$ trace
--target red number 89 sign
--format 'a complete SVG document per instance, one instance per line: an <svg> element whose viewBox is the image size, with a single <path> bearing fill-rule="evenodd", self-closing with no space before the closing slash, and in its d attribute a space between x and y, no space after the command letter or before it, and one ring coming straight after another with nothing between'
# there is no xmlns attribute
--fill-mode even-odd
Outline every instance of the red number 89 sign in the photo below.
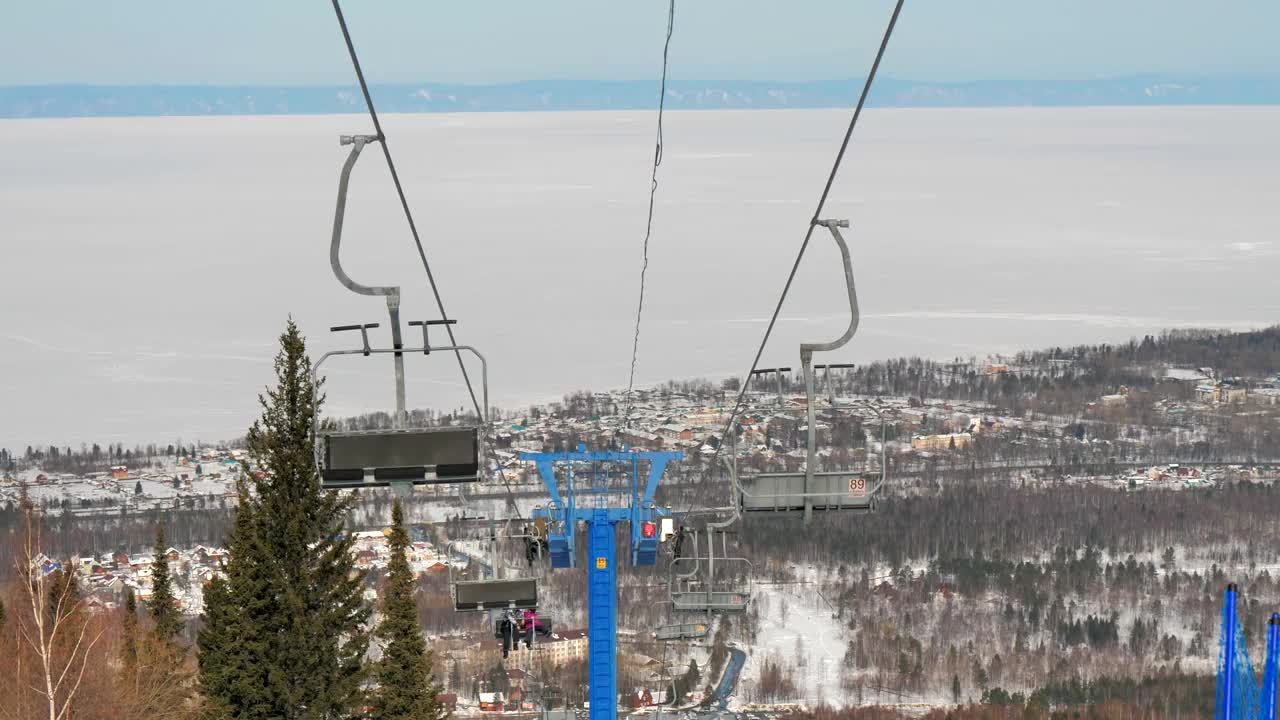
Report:
<svg viewBox="0 0 1280 720"><path fill-rule="evenodd" d="M866 490L866 482L865 478L859 477L853 477L849 479L848 486L850 494L865 494Z"/></svg>

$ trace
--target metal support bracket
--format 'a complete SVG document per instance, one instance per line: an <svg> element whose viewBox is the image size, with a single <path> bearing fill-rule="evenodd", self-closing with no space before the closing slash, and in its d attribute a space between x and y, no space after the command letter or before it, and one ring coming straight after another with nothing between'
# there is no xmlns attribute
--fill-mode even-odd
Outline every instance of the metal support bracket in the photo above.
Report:
<svg viewBox="0 0 1280 720"><path fill-rule="evenodd" d="M330 332L341 332L355 330L359 330L361 334L363 348L361 352L365 357L370 356L372 351L368 336L368 329L375 329L379 327L379 323L371 323L367 324L359 324L339 326L334 326L330 328Z"/></svg>
<svg viewBox="0 0 1280 720"><path fill-rule="evenodd" d="M423 354L430 354L431 350L428 335L428 330L429 326L438 325L456 325L457 319L446 319L444 320L411 321L407 324L412 327L421 326L423 334L423 345L424 347Z"/></svg>

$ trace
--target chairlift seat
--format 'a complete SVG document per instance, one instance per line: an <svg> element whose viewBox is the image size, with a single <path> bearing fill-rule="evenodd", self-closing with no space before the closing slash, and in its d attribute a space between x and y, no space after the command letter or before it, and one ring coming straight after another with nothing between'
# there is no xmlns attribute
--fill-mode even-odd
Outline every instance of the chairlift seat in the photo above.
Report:
<svg viewBox="0 0 1280 720"><path fill-rule="evenodd" d="M323 436L323 454L322 487L334 489L385 486L400 482L428 484L474 482L481 478L480 428L475 426L329 432Z"/></svg>
<svg viewBox="0 0 1280 720"><path fill-rule="evenodd" d="M802 473L764 473L756 475L744 475L739 478L740 485L739 502L743 512L803 512L807 501L814 510L870 510L873 506L874 481L855 472L823 472L814 474L807 493L805 489L806 474Z"/></svg>
<svg viewBox="0 0 1280 720"><path fill-rule="evenodd" d="M476 611L510 609L536 609L538 605L536 578L457 581L454 588L455 611Z"/></svg>
<svg viewBox="0 0 1280 720"><path fill-rule="evenodd" d="M654 639L661 641L694 640L704 639L709 632L709 623L684 623L661 626L656 629L653 634Z"/></svg>
<svg viewBox="0 0 1280 720"><path fill-rule="evenodd" d="M751 595L747 592L735 591L714 591L710 592L690 590L673 592L671 596L674 610L681 611L743 612L747 609Z"/></svg>

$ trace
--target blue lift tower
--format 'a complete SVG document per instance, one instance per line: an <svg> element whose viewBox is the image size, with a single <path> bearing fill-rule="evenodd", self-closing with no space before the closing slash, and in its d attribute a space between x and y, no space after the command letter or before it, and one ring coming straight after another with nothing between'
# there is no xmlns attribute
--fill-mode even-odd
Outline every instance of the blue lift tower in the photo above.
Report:
<svg viewBox="0 0 1280 720"><path fill-rule="evenodd" d="M551 500L548 506L534 511L534 517L548 519L548 550L552 569L576 566L576 538L579 523L584 524L587 538L589 667L589 715L591 720L616 720L617 711L617 571L616 524L629 523L631 566L655 566L659 539L658 520L669 515L669 510L656 506L653 497L668 463L682 457L681 452L587 451L581 444L575 452L545 453L521 453L521 459L534 462Z"/></svg>

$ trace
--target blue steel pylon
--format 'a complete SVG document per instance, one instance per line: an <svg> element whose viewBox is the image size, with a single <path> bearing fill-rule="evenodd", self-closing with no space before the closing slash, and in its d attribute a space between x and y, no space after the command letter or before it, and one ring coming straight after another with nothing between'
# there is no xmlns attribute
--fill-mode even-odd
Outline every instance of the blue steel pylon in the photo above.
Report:
<svg viewBox="0 0 1280 720"><path fill-rule="evenodd" d="M1276 720L1277 702L1277 682L1280 671L1280 614L1272 613L1268 623L1267 648L1264 669L1261 706L1260 711L1262 720Z"/></svg>
<svg viewBox="0 0 1280 720"><path fill-rule="evenodd" d="M618 703L616 650L617 644L617 561L615 526L623 521L630 525L629 555L632 566L652 566L656 563L658 539L656 520L669 515L668 509L658 507L652 498L669 462L684 457L678 452L587 451L580 445L575 453L521 453L521 459L533 461L550 497L549 507L536 509L532 515L548 519L548 547L552 568L567 568L575 566L577 523L585 523L588 540L588 644L590 720L616 720ZM648 464L645 480L641 484L641 462ZM564 468L557 474L557 465Z"/></svg>
<svg viewBox="0 0 1280 720"><path fill-rule="evenodd" d="M1229 584L1225 590L1220 635L1220 649L1216 685L1215 720L1258 720L1262 719L1258 683L1246 647L1236 608L1239 588L1234 584ZM1268 663L1272 663L1272 638L1269 630ZM1273 713L1268 720L1275 718Z"/></svg>

